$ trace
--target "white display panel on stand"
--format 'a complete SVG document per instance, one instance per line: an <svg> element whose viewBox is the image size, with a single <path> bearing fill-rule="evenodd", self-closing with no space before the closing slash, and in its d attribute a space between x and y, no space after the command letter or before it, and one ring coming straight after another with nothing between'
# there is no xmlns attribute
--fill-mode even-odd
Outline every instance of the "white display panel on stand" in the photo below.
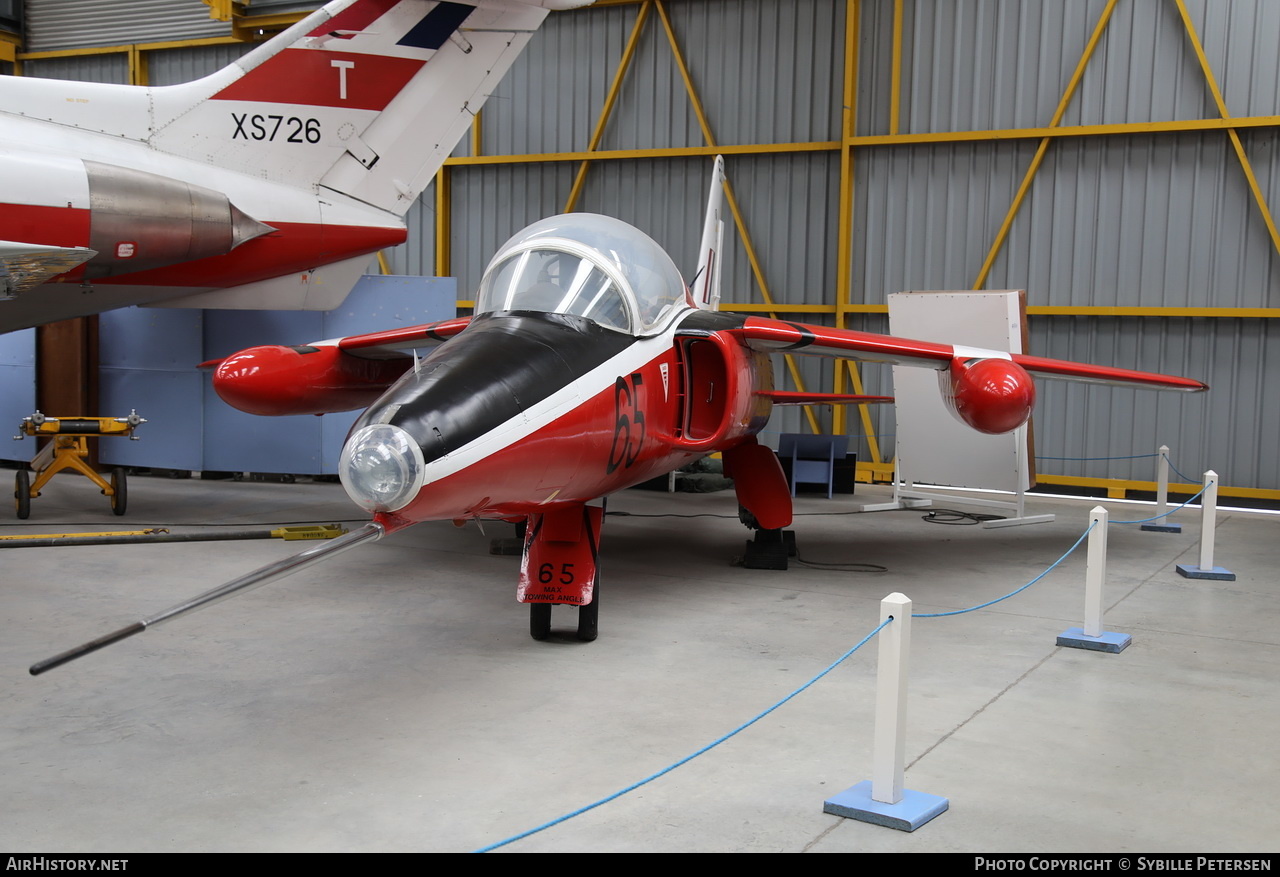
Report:
<svg viewBox="0 0 1280 877"><path fill-rule="evenodd" d="M935 499L954 499L948 496L917 489L916 484L1008 491L1016 495L1016 502L965 499L965 503L1011 511L1013 516L985 524L991 527L1052 520L1052 516L1026 517L1023 512L1024 492L1035 484L1030 423L1002 436L980 433L957 420L944 403L938 380L947 380L945 372L897 366L893 370L896 422L895 502L864 507L868 509L923 506ZM888 296L890 333L901 337L1013 353L1026 352L1025 293L1021 291L934 291L896 293Z"/></svg>

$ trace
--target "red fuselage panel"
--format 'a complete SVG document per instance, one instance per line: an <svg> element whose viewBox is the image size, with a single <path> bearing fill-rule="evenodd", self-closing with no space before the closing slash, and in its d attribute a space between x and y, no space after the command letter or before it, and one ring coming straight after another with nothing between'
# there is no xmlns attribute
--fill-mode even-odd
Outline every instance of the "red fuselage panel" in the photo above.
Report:
<svg viewBox="0 0 1280 877"><path fill-rule="evenodd" d="M117 273L109 277L95 278L93 283L168 287L225 288L290 274L307 272L319 266L370 253L405 242L407 235L405 228L270 222L275 232L243 243L228 253L130 273ZM0 240L66 247L89 247L92 215L88 209L32 205L0 204ZM84 266L55 278L51 282L81 282ZM134 242L145 248L145 240Z"/></svg>

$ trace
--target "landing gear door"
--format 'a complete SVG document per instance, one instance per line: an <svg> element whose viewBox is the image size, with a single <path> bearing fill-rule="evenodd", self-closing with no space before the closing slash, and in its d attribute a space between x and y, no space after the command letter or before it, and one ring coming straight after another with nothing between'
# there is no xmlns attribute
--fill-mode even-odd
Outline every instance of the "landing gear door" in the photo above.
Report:
<svg viewBox="0 0 1280 877"><path fill-rule="evenodd" d="M530 516L527 528L517 594L518 601L528 603L556 603L581 606L591 603L596 579L599 540L603 511L601 507L584 505L564 508Z"/></svg>

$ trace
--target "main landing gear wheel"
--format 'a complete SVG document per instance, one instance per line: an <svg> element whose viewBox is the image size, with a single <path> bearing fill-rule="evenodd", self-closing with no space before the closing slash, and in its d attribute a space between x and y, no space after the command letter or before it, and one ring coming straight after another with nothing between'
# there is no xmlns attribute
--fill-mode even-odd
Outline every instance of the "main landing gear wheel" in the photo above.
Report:
<svg viewBox="0 0 1280 877"><path fill-rule="evenodd" d="M30 476L26 470L19 470L16 474L14 491L16 518L25 520L30 516Z"/></svg>
<svg viewBox="0 0 1280 877"><path fill-rule="evenodd" d="M794 530L763 529L752 512L740 505L739 510L739 521L755 532L753 540L745 543L745 554L743 558L743 567L755 569L769 569L784 570L788 568L788 559L797 556Z"/></svg>
<svg viewBox="0 0 1280 877"><path fill-rule="evenodd" d="M127 493L126 470L120 466L112 469L110 481L113 493L110 499L112 512L118 516L124 515L127 507Z"/></svg>

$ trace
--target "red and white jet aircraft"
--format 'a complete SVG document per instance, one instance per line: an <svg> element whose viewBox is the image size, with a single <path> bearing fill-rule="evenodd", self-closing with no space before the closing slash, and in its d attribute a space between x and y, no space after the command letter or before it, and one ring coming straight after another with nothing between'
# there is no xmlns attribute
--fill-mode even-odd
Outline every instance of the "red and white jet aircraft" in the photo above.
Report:
<svg viewBox="0 0 1280 877"><path fill-rule="evenodd" d="M671 471L694 458L720 451L740 504L764 530L786 527L792 519L791 491L775 454L756 440L774 405L888 400L884 398L775 391L770 354L781 351L934 368L952 412L979 432L1005 433L1028 421L1035 401L1032 375L1189 392L1208 388L1191 379L718 312L717 267L723 163L717 159L695 290L688 288L668 254L645 233L619 220L594 214L566 214L542 220L519 232L498 251L482 277L473 317L292 347L254 347L220 361L212 380L219 395L236 408L261 415L321 414L368 406L352 427L340 459L340 479L351 498L373 516L365 527L32 667L33 674L348 548L422 521L497 518L527 523L518 599L532 604L531 631L539 640L549 633L551 604L579 605L579 639L595 639L598 604L594 595L603 496ZM408 351L434 347L423 359Z"/></svg>
<svg viewBox="0 0 1280 877"><path fill-rule="evenodd" d="M405 241L404 215L473 121L473 117L550 10L587 5L592 0L336 0L220 71L192 83L150 87L0 76L0 332L141 303L204 308L331 309L341 303L376 251Z"/></svg>

